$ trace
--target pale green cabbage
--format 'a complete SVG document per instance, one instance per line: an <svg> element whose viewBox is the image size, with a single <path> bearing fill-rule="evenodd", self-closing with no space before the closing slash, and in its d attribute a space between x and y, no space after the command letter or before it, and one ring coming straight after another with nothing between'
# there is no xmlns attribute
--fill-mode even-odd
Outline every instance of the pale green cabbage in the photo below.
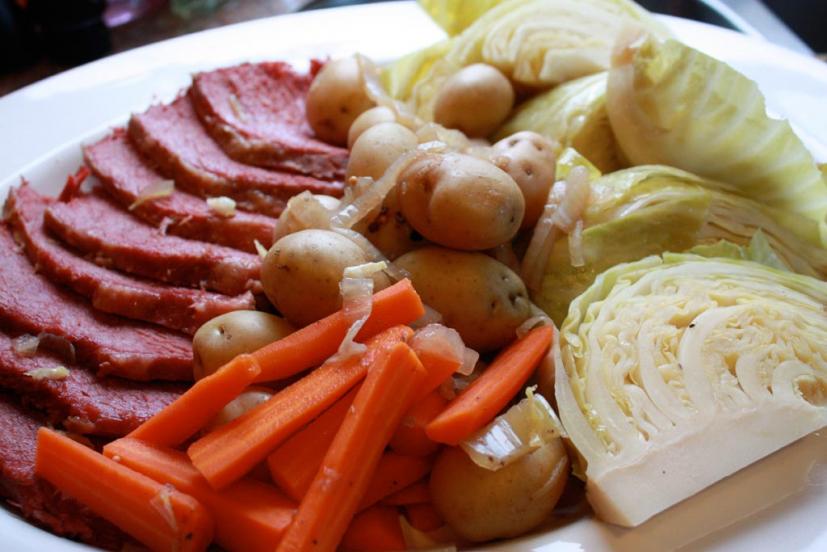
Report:
<svg viewBox="0 0 827 552"><path fill-rule="evenodd" d="M812 156L787 122L767 117L764 99L756 84L726 64L673 40L660 41L654 38L637 36L621 41L616 48L608 78L607 109L618 144L632 165L663 164L678 167L712 179L733 184L737 193L770 206L806 216L818 223L823 233L827 227L827 186Z"/></svg>
<svg viewBox="0 0 827 552"><path fill-rule="evenodd" d="M619 265L601 274L584 293L574 300L561 328L559 343L554 352L557 359L555 393L563 426L582 458L577 470L587 478L587 495L600 518L624 525L635 525L722 478L827 424L827 282L747 261L673 253Z"/></svg>

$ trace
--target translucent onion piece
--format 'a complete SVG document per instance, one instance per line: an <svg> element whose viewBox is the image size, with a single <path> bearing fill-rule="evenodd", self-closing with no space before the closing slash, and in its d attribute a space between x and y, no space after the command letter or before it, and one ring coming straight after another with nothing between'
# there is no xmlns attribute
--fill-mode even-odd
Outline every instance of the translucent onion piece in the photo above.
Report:
<svg viewBox="0 0 827 552"><path fill-rule="evenodd" d="M363 353L366 349L366 345L355 342L355 338L369 317L372 311L373 281L371 274L385 269L385 263L367 263L369 264L346 268L346 272L340 283L340 289L342 297L342 311L346 320L351 323L337 352L329 361L339 361ZM349 277L347 269L352 274L359 274L361 277Z"/></svg>
<svg viewBox="0 0 827 552"><path fill-rule="evenodd" d="M278 218L274 232L274 242L289 234L308 229L329 229L331 222L331 214L314 195L307 190L289 199L285 209Z"/></svg>
<svg viewBox="0 0 827 552"><path fill-rule="evenodd" d="M462 339L457 331L438 323L434 323L426 326L416 331L410 342L410 346L418 354L425 352L431 352L439 356L453 359L458 362L463 362L466 355L466 348Z"/></svg>
<svg viewBox="0 0 827 552"><path fill-rule="evenodd" d="M268 252L267 248L265 248L257 239L255 240L254 241L254 245L257 253L260 258L263 259L267 256Z"/></svg>
<svg viewBox="0 0 827 552"><path fill-rule="evenodd" d="M427 149L432 151L438 148L435 144L443 144L444 150L451 150L463 152L475 146L462 131L447 128L435 122L430 122L422 125L416 130L416 134L419 144L425 146L420 149Z"/></svg>
<svg viewBox="0 0 827 552"><path fill-rule="evenodd" d="M174 180L161 180L156 183L144 188L136 199L127 209L131 211L146 202L170 196L175 190Z"/></svg>
<svg viewBox="0 0 827 552"><path fill-rule="evenodd" d="M57 366L56 367L46 368L40 368L27 371L25 374L35 380L63 380L70 376L70 372L65 366Z"/></svg>
<svg viewBox="0 0 827 552"><path fill-rule="evenodd" d="M422 317L421 317L410 325L415 329L419 329L431 324L441 324L443 320L443 315L431 307L423 304L425 312Z"/></svg>
<svg viewBox="0 0 827 552"><path fill-rule="evenodd" d="M577 220L573 230L569 235L569 248L571 264L574 267L580 267L585 266L585 260L583 248L583 241L582 237L583 229L583 220Z"/></svg>
<svg viewBox="0 0 827 552"><path fill-rule="evenodd" d="M254 386L247 389L227 404L209 424L210 429L226 424L238 418L247 412L271 398L273 394L272 390L266 387Z"/></svg>
<svg viewBox="0 0 827 552"><path fill-rule="evenodd" d="M364 89L368 98L375 102L377 106L385 107L389 109L393 112L397 122L411 129L417 129L423 122L416 117L412 109L406 104L391 97L382 85L380 72L375 64L369 58L357 53L355 57L359 66L363 82Z"/></svg>
<svg viewBox="0 0 827 552"><path fill-rule="evenodd" d="M178 525L177 520L171 502L170 497L173 492L175 492L175 488L170 484L165 484L154 497L150 500L150 504L156 509L173 531L178 531Z"/></svg>
<svg viewBox="0 0 827 552"><path fill-rule="evenodd" d="M332 230L350 239L360 247L367 256L375 262L384 264L383 272L394 281L399 281L410 276L408 273L385 257L379 249L375 246L362 234L351 229L333 227Z"/></svg>
<svg viewBox="0 0 827 552"><path fill-rule="evenodd" d="M235 216L236 208L236 202L231 198L224 196L220 196L218 197L212 197L207 199L206 202L209 208L221 216L227 218L231 218Z"/></svg>
<svg viewBox="0 0 827 552"><path fill-rule="evenodd" d="M469 376L474 373L474 371L478 363L480 356L479 352L465 346L463 353L463 361L461 366L457 370L457 374L464 376Z"/></svg>
<svg viewBox="0 0 827 552"><path fill-rule="evenodd" d="M534 329L538 327L552 324L551 319L544 313L540 312L525 320L516 330L516 335L518 339L522 339L524 337ZM532 309L533 313L534 309Z"/></svg>
<svg viewBox="0 0 827 552"><path fill-rule="evenodd" d="M28 357L34 356L37 352L40 341L39 337L28 334L19 336L13 340L13 348L16 353L21 356Z"/></svg>

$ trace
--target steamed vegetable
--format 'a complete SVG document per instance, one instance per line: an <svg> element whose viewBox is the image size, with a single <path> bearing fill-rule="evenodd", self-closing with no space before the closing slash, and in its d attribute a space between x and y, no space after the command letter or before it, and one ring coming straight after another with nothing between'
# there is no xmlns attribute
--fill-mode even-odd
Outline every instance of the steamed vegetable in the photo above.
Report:
<svg viewBox="0 0 827 552"><path fill-rule="evenodd" d="M347 168L347 177L370 177L377 181L382 176L398 157L417 146L417 138L411 130L395 122L383 122L374 125L363 131L353 144Z"/></svg>
<svg viewBox="0 0 827 552"><path fill-rule="evenodd" d="M352 56L328 62L316 76L309 89L306 104L307 119L317 137L332 144L343 146L347 144L348 132L355 119L364 112L373 107L374 103L365 91L363 74L358 60Z"/></svg>
<svg viewBox="0 0 827 552"><path fill-rule="evenodd" d="M586 476L588 500L603 520L631 527L751 463L827 424L827 283L747 261L676 254L667 254L613 267L598 277L592 286L574 301L562 326L556 357L556 399L563 425L582 458L578 471Z"/></svg>
<svg viewBox="0 0 827 552"><path fill-rule="evenodd" d="M482 63L477 63L465 67L451 76L443 83L435 100L433 118L435 122L449 128L460 130L470 138L484 138L496 130L508 116L514 104L514 91L508 79L493 66Z"/></svg>
<svg viewBox="0 0 827 552"><path fill-rule="evenodd" d="M827 213L827 185L813 158L787 122L770 118L766 113L764 99L756 84L724 63L673 40L661 42L653 38L633 35L620 42L614 55L608 82L607 109L620 148L631 163L637 165L657 163L678 167L711 179L733 184L735 193L773 207L805 216L819 224L824 239Z"/></svg>

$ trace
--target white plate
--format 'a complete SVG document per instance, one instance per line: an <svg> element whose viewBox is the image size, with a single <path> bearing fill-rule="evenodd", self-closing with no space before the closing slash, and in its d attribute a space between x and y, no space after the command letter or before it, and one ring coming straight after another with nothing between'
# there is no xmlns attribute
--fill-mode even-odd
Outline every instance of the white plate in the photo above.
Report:
<svg viewBox="0 0 827 552"><path fill-rule="evenodd" d="M109 127L124 122L129 112L145 110L153 101L169 100L188 83L192 72L249 60L284 59L301 64L311 57L339 56L359 51L379 61L389 60L442 38L442 32L412 3L399 2L304 13L254 21L166 41L104 59L47 79L0 99L0 199L5 197L7 188L24 176L42 191L58 191L68 173L77 168L81 160L79 145L102 135ZM767 550L827 551L827 432L808 437L717 484L633 530L623 530L586 518L524 538L487 547L499 551L537 550L542 551L616 550L642 552L674 549L746 551ZM827 162L827 65L764 42L714 27L675 18L663 18L679 39L731 64L759 83L773 113L789 118L817 158ZM0 508L0 551L73 551L89 549L37 529Z"/></svg>

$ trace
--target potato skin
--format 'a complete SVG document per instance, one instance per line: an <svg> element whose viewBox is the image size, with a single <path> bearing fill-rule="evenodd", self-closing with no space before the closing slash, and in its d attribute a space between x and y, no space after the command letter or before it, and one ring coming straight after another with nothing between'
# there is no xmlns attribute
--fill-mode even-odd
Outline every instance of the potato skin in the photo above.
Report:
<svg viewBox="0 0 827 552"><path fill-rule="evenodd" d="M392 260L427 243L420 234L413 229L402 214L398 202L398 196L394 193L389 193L378 212L375 216L368 216L353 228L366 237L383 255Z"/></svg>
<svg viewBox="0 0 827 552"><path fill-rule="evenodd" d="M293 332L294 328L290 323L275 315L259 311L241 310L223 314L208 321L198 329L193 338L194 366L194 379L198 380L211 374L239 354L252 352Z"/></svg>
<svg viewBox="0 0 827 552"><path fill-rule="evenodd" d="M507 118L514 104L515 94L510 82L499 70L487 64L480 63L467 66L448 78L439 91L434 106L434 121L446 127L460 130L473 139L486 137L495 131Z"/></svg>
<svg viewBox="0 0 827 552"><path fill-rule="evenodd" d="M490 162L468 155L454 153L442 154L432 153L413 162L401 172L398 178L397 193L402 213L414 229L432 242L452 248L472 251L489 249L512 239L519 229L524 216L525 204L522 192L510 176Z"/></svg>
<svg viewBox="0 0 827 552"><path fill-rule="evenodd" d="M311 84L306 101L306 113L309 124L319 139L335 145L346 146L349 129L356 118L374 105L365 92L357 60L353 56L328 62L316 76Z"/></svg>
<svg viewBox="0 0 827 552"><path fill-rule="evenodd" d="M277 241L270 249L262 264L261 281L266 295L287 320L298 326L304 326L332 313L342 307L339 286L345 268L371 262L366 253L350 239L330 230L310 229L290 234ZM391 283L384 273L376 273L374 277L374 291L378 291Z"/></svg>
<svg viewBox="0 0 827 552"><path fill-rule="evenodd" d="M377 106L371 108L364 112L356 118L349 129L348 134L347 146L350 149L359 137L369 128L378 124L386 122L396 122L396 117L393 111L386 107L382 106Z"/></svg>
<svg viewBox="0 0 827 552"><path fill-rule="evenodd" d="M516 537L538 526L549 517L563 492L569 472L569 461L561 439L556 438L498 471L491 471L478 466L458 447L445 448L435 462L431 475L429 486L433 504L445 521L458 535L472 542L481 542L497 538Z"/></svg>
<svg viewBox="0 0 827 552"><path fill-rule="evenodd" d="M457 329L467 346L482 352L498 349L514 340L516 328L531 315L530 304L525 286L518 276L503 264L482 253L471 253L430 246L414 250L398 258L395 262L397 266L409 272L413 284L425 303L442 313L445 325Z"/></svg>
<svg viewBox="0 0 827 552"><path fill-rule="evenodd" d="M347 177L363 177L368 176L376 180L382 177L388 168L401 155L417 146L417 137L411 130L395 122L383 122L366 129L353 144L347 168Z"/></svg>

